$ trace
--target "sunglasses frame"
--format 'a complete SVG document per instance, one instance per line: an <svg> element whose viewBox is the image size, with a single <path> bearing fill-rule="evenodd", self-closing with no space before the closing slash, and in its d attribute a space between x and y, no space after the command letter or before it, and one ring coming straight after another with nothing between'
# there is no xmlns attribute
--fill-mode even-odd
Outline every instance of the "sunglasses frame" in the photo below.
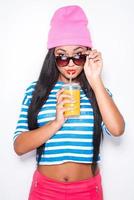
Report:
<svg viewBox="0 0 134 200"><path fill-rule="evenodd" d="M78 59L74 57L67 57L66 55L67 59L65 60L61 60L61 56L55 56L55 60L56 64L60 67L66 67L69 63L71 59L75 65L82 66L84 65L86 60L86 56L89 56L85 54L81 54L79 58ZM62 66L63 65L58 64L57 58L58 59L59 57L60 61L66 62L66 64ZM79 63L81 58L81 62L82 63L78 64L78 61ZM82 58L83 56L84 60L82 62Z"/></svg>

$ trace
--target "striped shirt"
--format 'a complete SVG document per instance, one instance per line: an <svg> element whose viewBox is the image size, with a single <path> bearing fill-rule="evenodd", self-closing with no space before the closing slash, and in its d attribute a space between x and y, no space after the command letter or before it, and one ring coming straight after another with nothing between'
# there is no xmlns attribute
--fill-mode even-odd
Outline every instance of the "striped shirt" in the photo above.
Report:
<svg viewBox="0 0 134 200"><path fill-rule="evenodd" d="M93 134L94 120L93 111L90 100L86 96L82 89L80 91L80 116L76 117L68 118L63 125L50 139L45 142L44 146L44 150L39 163L41 165L47 164L45 165L59 164L70 161L74 162L83 163L92 163L93 157ZM56 94L61 87L63 86L64 82L57 82L54 87L50 93L48 98L46 102L42 107L39 113L37 118L38 126L40 127L46 124L50 121L55 119L56 113ZM35 88L36 82L34 82L27 88L22 104L21 111L17 125L14 135L14 141L18 135L25 131L29 131L28 126L28 109L32 98L32 94ZM104 123L102 123L102 128L103 132L110 134ZM101 159L99 154L98 161Z"/></svg>

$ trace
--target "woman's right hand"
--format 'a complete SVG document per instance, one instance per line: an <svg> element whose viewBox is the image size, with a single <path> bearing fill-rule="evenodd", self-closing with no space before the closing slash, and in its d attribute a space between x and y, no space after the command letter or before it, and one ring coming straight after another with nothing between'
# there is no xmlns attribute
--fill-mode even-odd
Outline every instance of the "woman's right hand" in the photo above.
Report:
<svg viewBox="0 0 134 200"><path fill-rule="evenodd" d="M64 92L64 89L63 88L59 90L56 95L57 102L56 107L56 116L55 120L58 124L58 125L62 126L67 119L68 118L64 117L64 113L67 109L68 110L72 108L65 108L64 105L66 103L71 103L73 101L71 95L62 93Z"/></svg>

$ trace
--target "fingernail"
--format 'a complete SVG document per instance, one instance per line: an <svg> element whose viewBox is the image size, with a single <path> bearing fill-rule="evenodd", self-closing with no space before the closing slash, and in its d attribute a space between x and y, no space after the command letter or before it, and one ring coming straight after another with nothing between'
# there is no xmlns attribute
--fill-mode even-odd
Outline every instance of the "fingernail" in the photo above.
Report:
<svg viewBox="0 0 134 200"><path fill-rule="evenodd" d="M71 103L76 103L76 101L75 100L71 100Z"/></svg>

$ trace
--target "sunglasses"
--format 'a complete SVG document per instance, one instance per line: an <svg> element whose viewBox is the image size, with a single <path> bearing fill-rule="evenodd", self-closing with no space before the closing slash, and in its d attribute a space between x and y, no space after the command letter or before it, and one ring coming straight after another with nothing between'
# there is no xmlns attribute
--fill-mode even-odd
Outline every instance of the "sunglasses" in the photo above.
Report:
<svg viewBox="0 0 134 200"><path fill-rule="evenodd" d="M73 62L73 63L79 66L84 66L84 65L86 61L86 56L88 55L83 54L77 55L79 54L76 55L72 57L67 57L66 55L56 56L55 58L56 64L60 67L64 67L68 65L71 59Z"/></svg>

